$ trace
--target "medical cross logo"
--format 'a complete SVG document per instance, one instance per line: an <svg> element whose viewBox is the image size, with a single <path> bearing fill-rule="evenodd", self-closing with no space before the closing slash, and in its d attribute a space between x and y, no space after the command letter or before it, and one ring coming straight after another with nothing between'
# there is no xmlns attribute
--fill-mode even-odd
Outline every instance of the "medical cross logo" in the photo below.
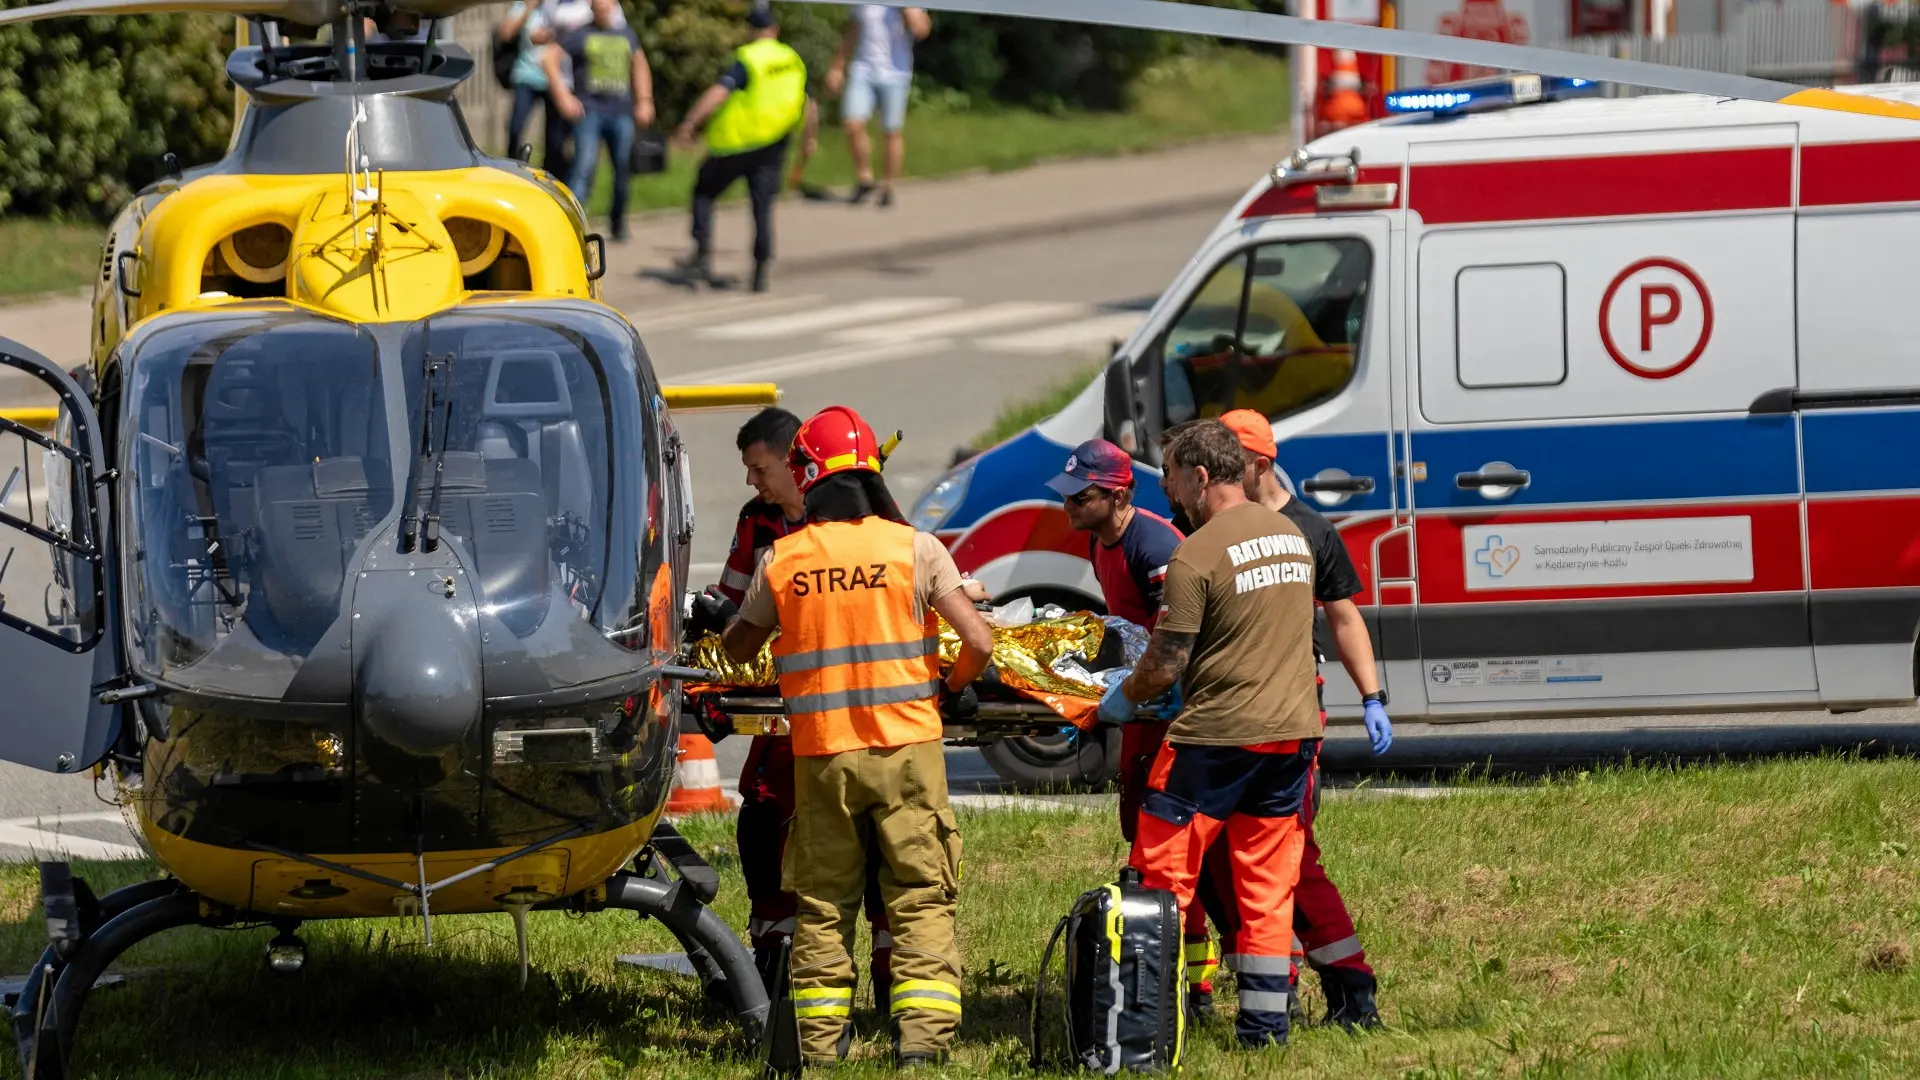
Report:
<svg viewBox="0 0 1920 1080"><path fill-rule="evenodd" d="M1502 578L1519 562L1520 550L1516 545L1505 545L1499 535L1488 535L1483 546L1474 553L1474 562L1485 570L1490 578Z"/></svg>

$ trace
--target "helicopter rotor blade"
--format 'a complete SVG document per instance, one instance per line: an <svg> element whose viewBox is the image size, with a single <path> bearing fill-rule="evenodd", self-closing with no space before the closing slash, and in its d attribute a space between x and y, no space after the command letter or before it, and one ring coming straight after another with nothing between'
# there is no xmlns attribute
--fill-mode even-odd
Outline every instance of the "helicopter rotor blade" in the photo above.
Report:
<svg viewBox="0 0 1920 1080"><path fill-rule="evenodd" d="M1440 61L1706 95L1914 119L1920 119L1920 105L1738 75L1476 39L1159 0L877 0L885 6L1123 27L1278 44L1293 44ZM804 3L836 3L840 0L795 0Z"/></svg>
<svg viewBox="0 0 1920 1080"><path fill-rule="evenodd" d="M198 13L274 18L305 26L325 25L340 15L346 6L339 0L55 0L18 8L0 9L0 26L58 18L91 16Z"/></svg>

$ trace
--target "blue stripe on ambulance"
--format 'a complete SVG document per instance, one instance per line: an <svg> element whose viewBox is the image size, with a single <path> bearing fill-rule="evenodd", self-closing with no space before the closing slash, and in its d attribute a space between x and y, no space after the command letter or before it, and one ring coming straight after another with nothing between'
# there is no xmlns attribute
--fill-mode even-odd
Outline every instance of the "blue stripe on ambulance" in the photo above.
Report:
<svg viewBox="0 0 1920 1080"><path fill-rule="evenodd" d="M1427 480L1416 486L1416 501L1423 506L1473 508L1795 496L1801 491L1794 419L1790 414L1628 422L1417 430L1412 435L1413 461L1425 463ZM1802 414L1807 492L1816 493L1920 489L1920 408ZM966 528L999 508L1018 501L1060 501L1044 483L1061 468L1070 449L1030 429L980 457L965 499L944 527L948 531ZM1390 504L1388 434L1377 432L1294 436L1279 445L1279 462L1296 484L1329 467L1376 479L1375 491L1340 505L1340 513L1385 510ZM1497 460L1531 473L1529 487L1497 501L1455 485L1454 478ZM1169 512L1155 472L1137 464L1136 503L1163 515Z"/></svg>
<svg viewBox="0 0 1920 1080"><path fill-rule="evenodd" d="M1920 490L1920 408L1847 412L1808 411L1802 416L1807 491L1812 494L1859 491Z"/></svg>

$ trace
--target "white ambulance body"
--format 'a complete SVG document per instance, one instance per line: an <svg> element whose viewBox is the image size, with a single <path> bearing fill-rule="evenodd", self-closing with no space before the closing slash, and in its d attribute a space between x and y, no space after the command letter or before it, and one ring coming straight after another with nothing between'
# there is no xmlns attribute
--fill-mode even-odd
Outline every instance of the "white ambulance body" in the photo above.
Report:
<svg viewBox="0 0 1920 1080"><path fill-rule="evenodd" d="M995 593L1099 600L1085 548L1045 486L1080 440L1105 434L1140 460L1142 504L1166 512L1156 472L1158 431L1178 420L1249 406L1270 416L1289 483L1337 523L1367 589L1361 596L1396 720L1903 705L1915 701L1920 610L1920 126L1904 120L1679 94L1628 99L1546 101L1454 116L1401 115L1318 139L1246 194L1154 306L1107 373L1062 412L937 480L914 510ZM1330 715L1358 716L1358 694L1337 662L1325 665ZM1846 89L1920 102L1920 85Z"/></svg>

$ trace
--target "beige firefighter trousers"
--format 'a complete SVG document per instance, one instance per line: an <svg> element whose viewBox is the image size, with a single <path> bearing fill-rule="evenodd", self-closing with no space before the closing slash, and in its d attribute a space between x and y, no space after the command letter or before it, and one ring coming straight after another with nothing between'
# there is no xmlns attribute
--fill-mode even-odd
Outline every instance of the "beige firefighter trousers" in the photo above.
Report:
<svg viewBox="0 0 1920 1080"><path fill-rule="evenodd" d="M791 976L803 1056L810 1065L832 1061L844 1054L857 973L850 949L865 887L867 853L880 860L879 885L893 930L892 987L876 988L876 1001L886 1000L898 1053L947 1051L961 1022L961 959L955 934L955 911L961 859L961 836L949 801L942 743L936 740L902 747L851 751L827 756L795 758L795 816L783 863L783 887L798 894L798 911L791 957Z"/></svg>

